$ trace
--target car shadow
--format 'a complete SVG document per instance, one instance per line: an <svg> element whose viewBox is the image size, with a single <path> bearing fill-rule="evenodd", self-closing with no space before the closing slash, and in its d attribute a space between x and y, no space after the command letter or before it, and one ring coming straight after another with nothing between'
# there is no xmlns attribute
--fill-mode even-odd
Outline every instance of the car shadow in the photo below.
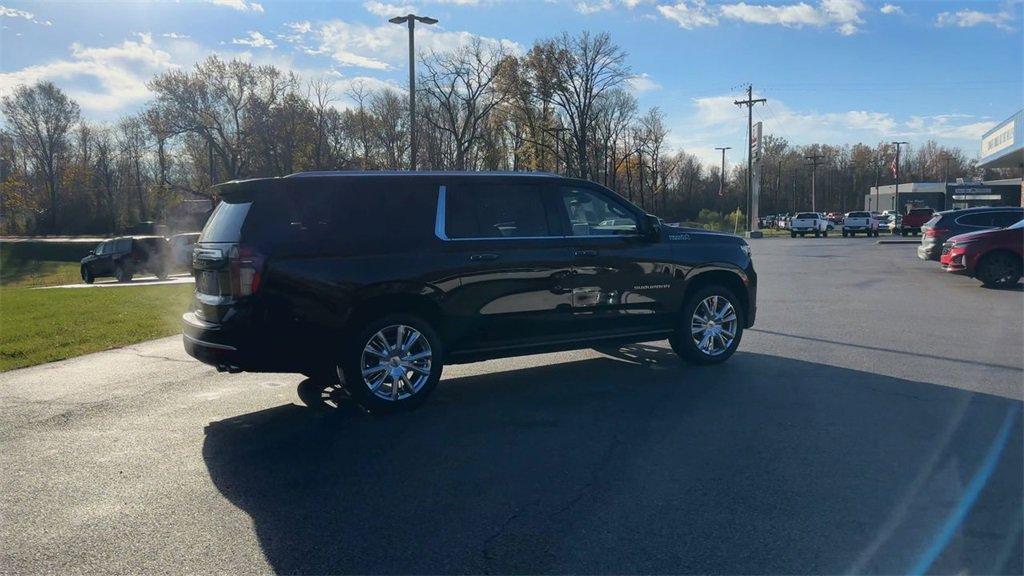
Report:
<svg viewBox="0 0 1024 576"><path fill-rule="evenodd" d="M667 349L647 344L606 350L608 357L445 379L428 402L415 412L382 417L365 414L342 401L335 411L286 405L210 423L202 451L211 480L223 495L250 516L265 556L277 573L770 573L911 572L1022 573L1022 478L1021 401L769 355L738 352L727 364L711 367L684 366Z"/></svg>

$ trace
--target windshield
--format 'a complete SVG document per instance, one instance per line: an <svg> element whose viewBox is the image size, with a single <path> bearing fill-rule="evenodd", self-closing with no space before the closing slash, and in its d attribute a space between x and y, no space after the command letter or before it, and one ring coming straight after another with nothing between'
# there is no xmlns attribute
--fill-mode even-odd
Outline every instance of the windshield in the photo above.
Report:
<svg viewBox="0 0 1024 576"><path fill-rule="evenodd" d="M1008 227L1006 228L1009 229L1019 229L1024 228L1024 219L1023 219Z"/></svg>
<svg viewBox="0 0 1024 576"><path fill-rule="evenodd" d="M848 214L848 217L855 218L866 218L870 216L870 214L866 212L852 212Z"/></svg>

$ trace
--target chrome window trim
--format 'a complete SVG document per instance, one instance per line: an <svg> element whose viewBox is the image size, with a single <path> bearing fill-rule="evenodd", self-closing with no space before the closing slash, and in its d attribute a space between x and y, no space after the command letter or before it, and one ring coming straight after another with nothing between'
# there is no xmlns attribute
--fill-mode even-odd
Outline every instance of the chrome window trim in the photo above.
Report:
<svg viewBox="0 0 1024 576"><path fill-rule="evenodd" d="M435 236L439 239L446 242L469 241L519 240L554 240L577 239L636 238L641 237L641 234L632 234L588 235L584 236L568 235L535 236L513 237L481 237L451 238L446 235L446 185L440 185L438 191L437 206L435 218Z"/></svg>

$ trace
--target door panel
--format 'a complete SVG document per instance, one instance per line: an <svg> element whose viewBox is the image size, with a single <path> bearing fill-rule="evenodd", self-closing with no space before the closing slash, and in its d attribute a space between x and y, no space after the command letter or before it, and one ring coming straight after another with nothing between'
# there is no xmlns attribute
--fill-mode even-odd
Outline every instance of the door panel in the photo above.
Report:
<svg viewBox="0 0 1024 576"><path fill-rule="evenodd" d="M565 337L571 326L571 297L566 285L572 274L572 261L568 247L545 201L542 185L507 179L474 179L439 188L436 233L441 240L440 253L445 260L446 278L458 277L457 287L449 291L446 297L447 316L452 319L447 333L455 350L483 349L512 344L528 345Z"/></svg>
<svg viewBox="0 0 1024 576"><path fill-rule="evenodd" d="M673 264L671 250L666 243L648 242L634 238L576 238L574 245L574 273L572 277L572 295L574 316L587 331L606 333L627 333L671 328L684 290L682 275L676 273L678 267Z"/></svg>
<svg viewBox="0 0 1024 576"><path fill-rule="evenodd" d="M559 186L553 190L554 209L560 211L573 255L572 296L574 315L583 331L600 334L631 333L671 328L681 295L683 275L676 272L670 247L665 243L640 237L640 228L643 217L610 191L582 186Z"/></svg>
<svg viewBox="0 0 1024 576"><path fill-rule="evenodd" d="M455 324L451 326L452 346L458 350L479 349L510 344L529 344L564 337L571 327L572 311L568 282L572 275L572 264L568 250L558 239L526 241L509 240L500 243L481 241L452 242L453 246L445 246L444 257L450 264L452 273L445 276L458 276L458 286L450 290L446 298L446 306Z"/></svg>

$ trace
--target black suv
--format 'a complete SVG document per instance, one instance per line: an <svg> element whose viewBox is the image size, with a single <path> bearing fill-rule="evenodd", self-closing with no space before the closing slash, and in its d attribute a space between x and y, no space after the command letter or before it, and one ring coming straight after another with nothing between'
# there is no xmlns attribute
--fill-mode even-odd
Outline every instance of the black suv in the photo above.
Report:
<svg viewBox="0 0 1024 576"><path fill-rule="evenodd" d="M223 371L301 372L312 377L340 377L351 395L369 410L387 411L415 406L438 384L443 364L669 338L673 350L690 361L710 365L730 358L755 316L756 278L747 243L738 236L667 226L611 191L591 182L538 173L392 173L312 172L283 177L229 182L218 186L221 201L207 223L192 255L197 285L192 309L183 316L183 341L188 354Z"/></svg>
<svg viewBox="0 0 1024 576"><path fill-rule="evenodd" d="M918 257L924 260L940 260L943 244L951 237L961 234L1010 226L1024 218L1024 207L1001 206L1001 207L984 207L938 212L933 215L931 219L921 226L922 240L917 249Z"/></svg>
<svg viewBox="0 0 1024 576"><path fill-rule="evenodd" d="M80 273L84 282L90 284L98 277L113 276L120 282L129 282L137 272L149 272L162 279L167 278L167 240L159 236L142 236L140 237L121 237L102 242L81 261Z"/></svg>

